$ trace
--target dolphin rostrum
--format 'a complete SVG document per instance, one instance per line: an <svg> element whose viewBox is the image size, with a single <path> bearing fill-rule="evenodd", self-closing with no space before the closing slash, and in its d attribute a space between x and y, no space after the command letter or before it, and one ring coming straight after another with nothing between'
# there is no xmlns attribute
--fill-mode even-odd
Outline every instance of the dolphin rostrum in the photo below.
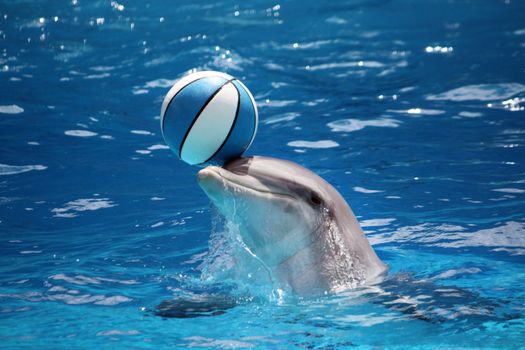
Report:
<svg viewBox="0 0 525 350"><path fill-rule="evenodd" d="M290 289L300 295L316 295L354 288L360 285L378 282L387 270L386 265L382 263L367 240L352 211L338 191L319 176L299 165L289 161L266 157L255 156L235 159L223 167L209 166L198 172L198 183L225 218L238 227L242 241L247 249L265 264L275 280L284 288Z"/></svg>

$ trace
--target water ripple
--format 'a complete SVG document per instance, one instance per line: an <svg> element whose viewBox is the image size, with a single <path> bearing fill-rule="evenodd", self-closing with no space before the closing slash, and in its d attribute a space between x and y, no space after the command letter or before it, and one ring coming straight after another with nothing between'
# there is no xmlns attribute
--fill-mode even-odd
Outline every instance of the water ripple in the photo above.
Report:
<svg viewBox="0 0 525 350"><path fill-rule="evenodd" d="M517 83L502 83L500 84L489 84L471 85L465 86L434 95L427 96L427 100L445 100L458 102L475 100L482 101L490 101L508 99L520 93L525 92L525 85Z"/></svg>
<svg viewBox="0 0 525 350"><path fill-rule="evenodd" d="M18 174L35 170L39 171L47 169L47 167L43 165L25 165L19 166L4 164L0 164L0 176L5 175L11 175Z"/></svg>
<svg viewBox="0 0 525 350"><path fill-rule="evenodd" d="M525 254L525 223L513 221L509 221L500 226L471 232L468 228L457 225L443 224L437 225L428 223L412 226L407 226L399 228L392 232L376 234L370 237L371 244L383 244L392 242L418 244L437 247L448 248L482 247L487 248L503 248L512 254L519 255Z"/></svg>
<svg viewBox="0 0 525 350"><path fill-rule="evenodd" d="M92 137L98 135L96 132L94 132L86 130L68 130L64 132L65 135L77 137Z"/></svg>
<svg viewBox="0 0 525 350"><path fill-rule="evenodd" d="M120 280L112 278L98 277L90 277L81 275L69 276L65 274L59 273L61 274L57 274L49 276L49 279L54 280L64 281L68 283L79 285L90 285L88 284L98 285L106 282L119 284L130 285L139 283L135 280Z"/></svg>
<svg viewBox="0 0 525 350"><path fill-rule="evenodd" d="M381 118L377 119L366 120L354 119L342 119L331 122L326 125L334 132L350 132L357 131L369 126L374 127L380 127L397 128L401 123L401 121L395 119L389 118Z"/></svg>
<svg viewBox="0 0 525 350"><path fill-rule="evenodd" d="M296 141L292 141L290 143L289 141L287 145L291 147L304 148L308 148L321 149L338 147L339 145L337 142L330 140L308 141L298 140Z"/></svg>
<svg viewBox="0 0 525 350"><path fill-rule="evenodd" d="M7 114L18 114L24 112L24 109L20 107L17 105L2 105L4 106L0 106L0 113Z"/></svg>
<svg viewBox="0 0 525 350"><path fill-rule="evenodd" d="M50 209L54 213L54 217L70 218L77 217L79 212L90 211L113 207L117 205L108 198L81 198L76 200L72 201L66 203L64 207Z"/></svg>

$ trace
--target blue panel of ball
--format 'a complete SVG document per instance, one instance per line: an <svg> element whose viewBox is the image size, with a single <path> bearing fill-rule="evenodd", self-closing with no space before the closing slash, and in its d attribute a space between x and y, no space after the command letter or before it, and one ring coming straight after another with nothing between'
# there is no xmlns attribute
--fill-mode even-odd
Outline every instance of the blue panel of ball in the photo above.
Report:
<svg viewBox="0 0 525 350"><path fill-rule="evenodd" d="M238 91L240 96L239 110L232 129L228 138L222 147L210 161L210 163L217 164L222 164L235 157L240 155L248 148L256 130L256 123L255 108L250 97L243 86L237 81L237 80L233 80L232 82Z"/></svg>
<svg viewBox="0 0 525 350"><path fill-rule="evenodd" d="M192 82L177 93L169 104L164 116L162 128L165 141L168 145L176 154L180 156L180 150L182 146L183 139L185 135L190 128L193 122L210 97L228 81L224 78L220 77L206 77Z"/></svg>

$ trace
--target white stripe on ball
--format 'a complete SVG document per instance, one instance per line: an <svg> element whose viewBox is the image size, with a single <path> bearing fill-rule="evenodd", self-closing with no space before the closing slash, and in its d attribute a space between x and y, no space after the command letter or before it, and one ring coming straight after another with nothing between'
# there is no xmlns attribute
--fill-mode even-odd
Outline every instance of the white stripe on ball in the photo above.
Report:
<svg viewBox="0 0 525 350"><path fill-rule="evenodd" d="M239 96L236 87L231 83L226 83L202 111L189 132L182 147L181 154L181 159L191 165L200 164L206 161L220 148L227 136L233 124L235 118Z"/></svg>
<svg viewBox="0 0 525 350"><path fill-rule="evenodd" d="M176 82L168 92L164 99L162 104L160 117L162 126L165 113L169 103L173 98L180 90L194 81L202 78L209 77L221 77L227 80L233 79L233 77L227 74L219 72L211 71L203 71L191 74L190 74L183 77Z"/></svg>

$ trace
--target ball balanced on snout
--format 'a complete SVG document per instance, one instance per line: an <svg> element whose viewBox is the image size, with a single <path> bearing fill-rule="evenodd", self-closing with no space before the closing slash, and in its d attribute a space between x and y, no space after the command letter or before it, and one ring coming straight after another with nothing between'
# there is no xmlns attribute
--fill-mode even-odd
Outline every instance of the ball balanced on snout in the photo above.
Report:
<svg viewBox="0 0 525 350"><path fill-rule="evenodd" d="M167 144L178 156L182 160L191 165L198 165L211 164L222 165L229 160L241 156L250 146L256 134L258 119L258 113L254 98L244 84L228 74L211 71L204 71L187 75L176 82L166 95L162 105L160 117L162 133Z"/></svg>

